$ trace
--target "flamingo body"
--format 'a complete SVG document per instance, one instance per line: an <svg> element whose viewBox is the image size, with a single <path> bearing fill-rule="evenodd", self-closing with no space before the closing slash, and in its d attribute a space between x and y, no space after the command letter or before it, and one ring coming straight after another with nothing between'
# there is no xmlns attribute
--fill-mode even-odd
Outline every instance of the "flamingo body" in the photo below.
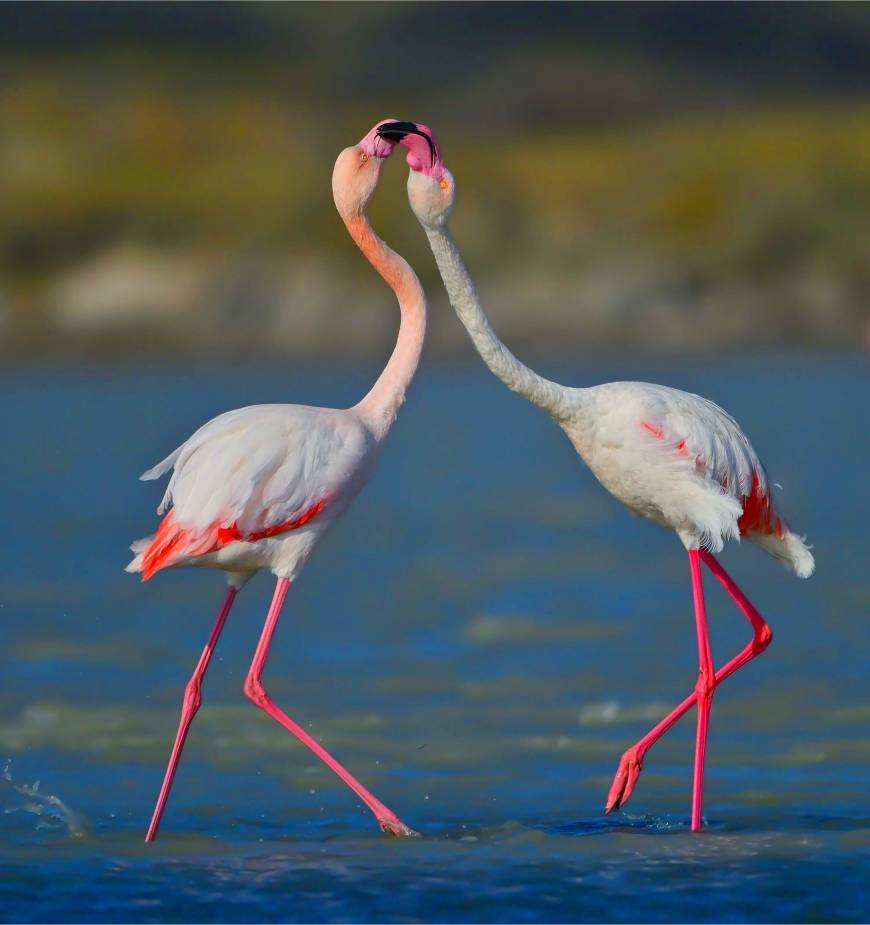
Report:
<svg viewBox="0 0 870 925"><path fill-rule="evenodd" d="M205 566L233 573L237 581L262 568L276 575L293 581L320 538L341 515L369 478L375 466L379 441L358 411L277 404L245 407L225 413L206 423L164 460L141 476L144 480L156 479L173 470L158 513L171 509L155 535L133 543L135 555L127 570L142 573L144 581L161 568L181 566Z"/></svg>
<svg viewBox="0 0 870 925"><path fill-rule="evenodd" d="M765 467L736 421L715 403L700 396L661 385L641 382L614 382L583 389L564 389L563 398L553 415L598 481L633 513L676 531L687 548L703 548L719 553L728 540L749 539L803 578L813 571L813 558L802 539L790 530L775 504Z"/></svg>

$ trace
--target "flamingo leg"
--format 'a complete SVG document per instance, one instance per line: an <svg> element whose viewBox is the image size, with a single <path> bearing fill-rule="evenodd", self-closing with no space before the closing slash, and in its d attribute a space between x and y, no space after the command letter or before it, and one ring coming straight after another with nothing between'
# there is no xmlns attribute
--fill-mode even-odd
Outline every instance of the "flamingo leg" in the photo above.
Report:
<svg viewBox="0 0 870 925"><path fill-rule="evenodd" d="M699 673L695 688L698 707L693 785L691 828L694 832L700 831L703 794L703 781L709 718L716 682L709 637L703 590L699 550L689 550L689 556L697 634L699 661Z"/></svg>
<svg viewBox="0 0 870 925"><path fill-rule="evenodd" d="M772 631L755 607L713 555L705 550L700 550L700 557L724 588L753 628L753 637L743 649L715 673L715 680L717 685L762 653L772 641ZM629 798L640 773L646 752L667 731L696 703L697 695L693 692L668 714L641 739L623 754L609 793L605 809L606 814L622 806Z"/></svg>
<svg viewBox="0 0 870 925"><path fill-rule="evenodd" d="M237 592L236 587L228 587L226 594L207 641L191 677L185 687L178 730L149 827L144 841L149 842L154 840L162 817L180 759L190 725L201 704L201 683L204 677L216 644L227 618Z"/></svg>
<svg viewBox="0 0 870 925"><path fill-rule="evenodd" d="M378 800L312 737L292 719L275 705L262 684L262 675L282 606L290 583L288 579L280 578L277 582L273 598L255 654L244 684L245 694L259 707L293 734L316 755L362 800L375 816L382 830L391 835L413 835L417 834L400 820L398 816Z"/></svg>

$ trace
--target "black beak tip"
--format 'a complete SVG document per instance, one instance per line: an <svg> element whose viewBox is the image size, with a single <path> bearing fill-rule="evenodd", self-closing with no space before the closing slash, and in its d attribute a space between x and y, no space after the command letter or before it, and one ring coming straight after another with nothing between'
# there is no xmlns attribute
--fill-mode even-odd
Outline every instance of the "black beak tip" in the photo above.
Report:
<svg viewBox="0 0 870 925"><path fill-rule="evenodd" d="M404 122L401 121L385 123L378 128L376 133L379 137L396 142L400 142L409 134L414 134L424 138L429 148L430 158L430 163L434 165L436 160L437 152L435 144L427 132L423 131L414 122Z"/></svg>
<svg viewBox="0 0 870 925"><path fill-rule="evenodd" d="M388 140L399 142L408 134L418 132L417 126L411 122L390 122L382 124L377 130L377 135Z"/></svg>

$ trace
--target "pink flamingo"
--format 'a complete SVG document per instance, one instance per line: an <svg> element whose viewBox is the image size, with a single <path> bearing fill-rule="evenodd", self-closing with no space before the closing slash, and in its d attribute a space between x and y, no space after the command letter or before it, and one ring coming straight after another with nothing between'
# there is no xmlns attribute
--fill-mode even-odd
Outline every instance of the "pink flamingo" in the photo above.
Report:
<svg viewBox="0 0 870 925"><path fill-rule="evenodd" d="M772 637L771 630L751 602L714 557L727 540L746 537L803 578L811 575L815 562L803 539L792 532L774 502L766 470L736 421L716 404L704 398L661 385L619 381L586 388L570 388L545 379L520 362L494 334L447 225L455 195L455 180L446 168L434 133L423 124L401 122L381 124L379 137L405 145L411 172L408 183L409 202L428 238L451 303L482 359L501 381L547 413L561 427L599 482L634 513L675 530L688 552L700 666L694 692L623 754L606 802L606 813L625 804L634 789L648 748L694 704L698 705L691 823L693 832L701 828L703 776L708 723L714 689L725 679L765 650ZM705 563L752 626L753 638L739 654L715 671L710 647L702 585L701 562Z"/></svg>
<svg viewBox="0 0 870 925"><path fill-rule="evenodd" d="M269 569L277 578L274 594L244 686L245 695L297 737L351 788L373 813L383 831L395 835L416 835L399 817L377 799L297 723L275 705L263 685L262 675L286 592L324 533L339 519L370 476L418 366L425 335L427 308L424 292L411 267L376 235L364 211L394 144L379 138L374 127L359 143L339 153L331 180L336 207L354 242L396 294L402 316L397 342L387 365L367 395L348 410L281 404L253 406L230 411L210 420L159 464L142 475L143 480L153 480L174 469L158 513L169 510L154 535L133 543L134 558L126 570L140 573L144 582L160 569L183 566L202 566L226 571L228 588L203 652L185 689L177 734L145 841L155 838L192 720L201 703L201 683L237 592L258 569Z"/></svg>

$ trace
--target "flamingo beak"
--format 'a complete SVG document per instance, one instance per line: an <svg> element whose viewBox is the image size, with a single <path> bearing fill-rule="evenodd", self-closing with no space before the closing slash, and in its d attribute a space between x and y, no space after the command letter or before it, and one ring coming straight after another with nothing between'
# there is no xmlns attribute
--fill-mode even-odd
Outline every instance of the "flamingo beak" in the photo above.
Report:
<svg viewBox="0 0 870 925"><path fill-rule="evenodd" d="M444 166L439 147L433 133L427 126L405 121L392 121L381 124L377 129L377 136L393 143L399 143L408 149L407 162L412 169L438 179L443 176Z"/></svg>
<svg viewBox="0 0 870 925"><path fill-rule="evenodd" d="M426 137L415 123L407 121L387 121L377 127L377 134L390 140L400 142L409 134L417 134Z"/></svg>

